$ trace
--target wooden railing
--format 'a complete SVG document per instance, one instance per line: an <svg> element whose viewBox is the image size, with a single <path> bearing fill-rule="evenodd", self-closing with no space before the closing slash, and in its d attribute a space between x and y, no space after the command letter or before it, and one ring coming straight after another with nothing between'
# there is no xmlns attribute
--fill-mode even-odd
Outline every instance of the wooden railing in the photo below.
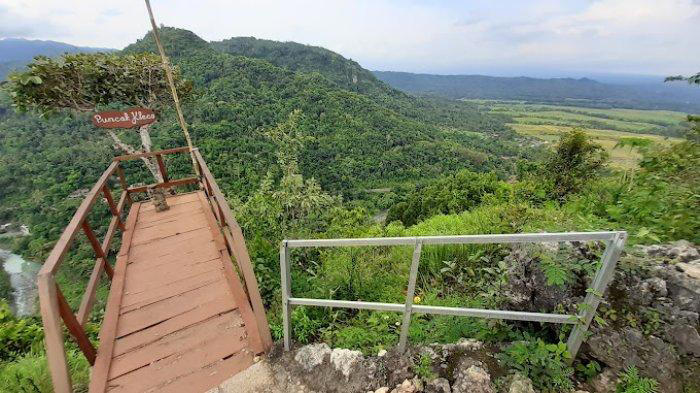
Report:
<svg viewBox="0 0 700 393"><path fill-rule="evenodd" d="M196 147L193 151L201 179L201 185L207 195L216 218L223 233L226 245L230 253L234 258L245 286L258 327L264 350L267 352L272 347L272 339L259 289L245 241L241 228L237 222L225 198L198 149Z"/></svg>
<svg viewBox="0 0 700 393"><path fill-rule="evenodd" d="M55 391L70 391L71 385L63 338L62 321L90 364L94 365L97 351L84 331L96 299L96 292L103 272L111 280L115 272L109 262L110 246L117 230L125 231L123 219L128 207L133 203L132 194L146 191L150 188L170 188L198 183L206 193L223 232L229 250L235 258L251 302L265 351L271 347L272 341L255 277L242 233L225 199L197 148L194 152L199 176L170 180L163 156L169 154L189 152L189 148L182 147L160 151L140 153L116 157L88 193L55 245L38 274L38 286L48 362ZM75 315L56 282L56 274L79 231L85 234L95 253L96 259L78 310ZM125 161L139 159L143 157L155 157L163 181L151 185L129 187L121 163ZM101 243L86 219L100 196L104 197L112 216L104 238ZM118 202L114 201L109 181L113 176L117 177L122 190Z"/></svg>

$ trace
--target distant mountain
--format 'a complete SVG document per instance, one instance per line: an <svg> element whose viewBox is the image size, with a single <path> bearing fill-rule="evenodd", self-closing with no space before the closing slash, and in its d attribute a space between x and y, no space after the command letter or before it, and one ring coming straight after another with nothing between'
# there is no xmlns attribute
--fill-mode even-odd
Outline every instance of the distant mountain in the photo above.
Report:
<svg viewBox="0 0 700 393"><path fill-rule="evenodd" d="M18 38L6 38L0 40L0 80L3 80L10 71L21 68L28 63L36 56L41 55L51 57L60 55L66 53L91 52L114 51L114 49L104 48L82 47L56 41L30 40Z"/></svg>
<svg viewBox="0 0 700 393"><path fill-rule="evenodd" d="M674 110L693 113L700 113L700 89L682 84L656 83L637 83L619 84L603 83L587 78L560 78L544 79L524 77L498 77L479 75L440 75L385 71L373 71L376 76L393 87L413 94L434 95L450 98L521 100L540 103L563 103L571 105L608 108L613 107Z"/></svg>

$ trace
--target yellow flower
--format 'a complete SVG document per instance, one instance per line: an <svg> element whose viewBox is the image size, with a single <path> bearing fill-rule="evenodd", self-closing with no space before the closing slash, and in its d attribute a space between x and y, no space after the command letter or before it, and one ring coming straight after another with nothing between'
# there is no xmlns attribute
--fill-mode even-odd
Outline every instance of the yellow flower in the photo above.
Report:
<svg viewBox="0 0 700 393"><path fill-rule="evenodd" d="M415 296L413 300L413 302L417 304L421 302L421 297L419 296Z"/></svg>

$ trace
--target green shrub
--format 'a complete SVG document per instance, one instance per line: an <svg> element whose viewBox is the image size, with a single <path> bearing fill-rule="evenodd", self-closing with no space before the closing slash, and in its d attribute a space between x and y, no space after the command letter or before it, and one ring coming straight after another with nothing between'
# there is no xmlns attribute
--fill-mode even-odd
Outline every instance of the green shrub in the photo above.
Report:
<svg viewBox="0 0 700 393"><path fill-rule="evenodd" d="M620 376L620 380L616 387L616 393L654 393L658 392L659 383L655 379L643 377L640 376L636 367L631 366Z"/></svg>
<svg viewBox="0 0 700 393"><path fill-rule="evenodd" d="M53 386L50 377L47 361L45 355L32 352L9 363L0 364L0 386L3 392L12 393L49 393L53 392ZM67 349L67 358L71 377L73 384L74 392L79 393L88 391L88 387L90 375L90 367L87 361L81 352L76 349Z"/></svg>
<svg viewBox="0 0 700 393"><path fill-rule="evenodd" d="M0 300L0 361L11 361L20 356L28 352L41 346L43 338L43 329L39 322L31 318L15 318L6 302Z"/></svg>
<svg viewBox="0 0 700 393"><path fill-rule="evenodd" d="M535 387L544 392L561 392L574 388L571 378L574 372L573 368L566 363L570 356L565 343L551 344L546 343L541 339L533 340L526 334L526 340L517 342L513 344L500 354L501 362L507 367L518 371L532 380Z"/></svg>

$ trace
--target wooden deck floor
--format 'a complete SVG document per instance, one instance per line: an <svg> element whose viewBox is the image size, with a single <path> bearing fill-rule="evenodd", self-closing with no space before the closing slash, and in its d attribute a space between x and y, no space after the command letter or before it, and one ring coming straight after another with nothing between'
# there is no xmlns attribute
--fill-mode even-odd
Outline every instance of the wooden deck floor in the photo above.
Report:
<svg viewBox="0 0 700 393"><path fill-rule="evenodd" d="M128 217L122 245L115 268L115 275L100 336L100 344L90 386L90 392L204 392L251 365L255 354L262 352L253 314L242 286L236 274L207 200L201 191L168 197L169 210L157 213L150 202L134 204Z"/></svg>

